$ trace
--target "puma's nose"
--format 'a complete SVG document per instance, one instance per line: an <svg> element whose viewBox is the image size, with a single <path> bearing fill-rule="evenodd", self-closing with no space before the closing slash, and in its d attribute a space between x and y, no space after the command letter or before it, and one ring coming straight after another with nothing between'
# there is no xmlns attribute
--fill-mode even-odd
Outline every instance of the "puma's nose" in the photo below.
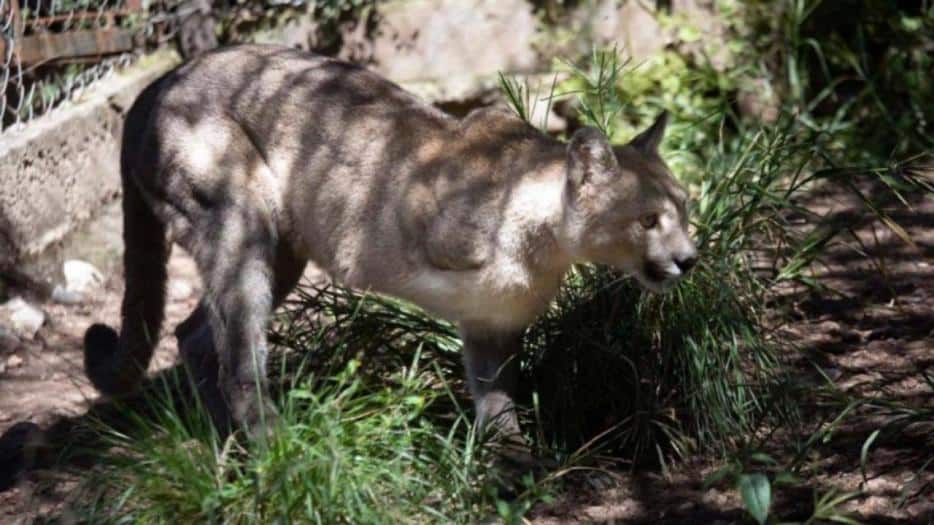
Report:
<svg viewBox="0 0 934 525"><path fill-rule="evenodd" d="M675 259L675 263L684 275L692 268L696 265L698 258L696 255L692 255L682 259Z"/></svg>

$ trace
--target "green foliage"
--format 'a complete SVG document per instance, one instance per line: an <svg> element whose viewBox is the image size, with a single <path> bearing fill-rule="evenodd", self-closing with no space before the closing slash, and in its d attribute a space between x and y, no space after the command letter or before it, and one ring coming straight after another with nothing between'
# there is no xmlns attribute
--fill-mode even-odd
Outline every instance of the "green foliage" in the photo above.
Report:
<svg viewBox="0 0 934 525"><path fill-rule="evenodd" d="M531 86L527 77L522 80L508 77L500 73L499 78L500 89L506 97L510 107L520 119L544 131L548 129L548 119L551 113L552 104L555 97L555 89L557 82L557 76L553 77L550 90L547 96L539 97L541 85ZM531 122L537 112L539 103L545 104L540 123Z"/></svg>
<svg viewBox="0 0 934 525"><path fill-rule="evenodd" d="M768 417L788 423L794 418L794 408L780 391L784 383L774 341L769 341L762 308L768 288L781 281L807 278L802 271L834 232L816 224L803 228L790 228L789 213L803 213L793 200L815 179L802 173L819 158L814 135L785 120L775 127L762 127L746 135L731 135L697 150L694 156L681 158L698 177L692 187L695 198L693 219L702 262L680 286L666 296L645 295L631 282L606 269L585 267L577 268L557 302L529 334L530 358L524 370L543 403L543 422L558 446L577 446L613 427L605 441L628 452L636 459L669 454L683 456L698 449L724 451ZM624 128L620 100L640 100L647 106L635 115L654 116L662 108L651 105L677 99L657 93L664 88L665 73L650 74L646 83L627 82L639 69L620 75L618 64L595 52L589 68L577 67L578 74L568 84L581 101L583 123L606 123L608 131ZM673 111L675 131L665 141L665 151L689 150L727 124L724 96L705 99L701 120L685 123L697 113ZM762 238L772 239L771 268L755 268L749 254L760 251ZM614 70L603 75L594 72L608 64ZM644 91L635 95L625 90L638 88ZM601 78L614 78L610 87ZM610 114L594 114L602 108ZM609 94L610 102L599 102Z"/></svg>
<svg viewBox="0 0 934 525"><path fill-rule="evenodd" d="M633 67L597 51L587 64L571 66L572 77L557 88L560 93L575 96L581 124L597 126L618 142L638 133L664 108L673 118L661 151L675 173L689 187L693 198L693 223L702 258L694 273L666 297L646 296L618 275L601 268L578 268L556 304L529 335L530 356L525 367L528 380L541 398L545 426L558 446L576 446L599 434L638 458L707 449L725 452L765 421L794 428L797 408L790 379L784 376L780 357L791 350L772 336L764 308L777 284L792 282L819 287L809 272L812 264L846 229L800 205L815 188L832 185L854 192L883 223L910 243L904 231L882 211L885 199L905 201L903 193L931 192L930 182L912 168L913 158L902 164L881 156L868 157L855 138L855 114L879 109L853 103L843 113L821 114L815 110L826 93L818 93L815 99L787 100L766 123L738 113L735 103L741 89L763 71L757 67L736 67L725 73L690 56L669 49ZM878 189L871 195L861 189L867 185ZM854 161L873 162L855 168Z"/></svg>
<svg viewBox="0 0 934 525"><path fill-rule="evenodd" d="M763 525L767 520L771 503L771 489L769 481L767 477L758 473L752 474L743 474L738 477L737 484L738 489L743 499L744 503L746 509L760 525Z"/></svg>
<svg viewBox="0 0 934 525"><path fill-rule="evenodd" d="M260 33L278 28L291 21L303 18L313 19L317 27L315 36L318 40L316 46L323 50L339 40L339 24L343 21L357 17L365 19L366 15L378 0L301 0L291 2L275 2L271 1L253 2L237 2L235 7L221 11L217 9L219 41L225 44L233 44L253 41Z"/></svg>
<svg viewBox="0 0 934 525"><path fill-rule="evenodd" d="M850 145L858 145L861 162L892 156L904 157L931 150L934 145L931 123L934 118L934 84L930 72L934 66L929 50L934 43L934 7L927 2L789 0L774 2L752 0L743 2L734 29L739 39L755 44L744 48L740 61L766 64L774 87L808 120L834 120L843 126L839 131Z"/></svg>
<svg viewBox="0 0 934 525"><path fill-rule="evenodd" d="M706 477L704 484L705 489L726 483L734 487L740 495L745 509L754 520L761 525L768 522L772 515L772 499L773 487L802 485L803 481L789 469L778 468L778 462L772 457L760 451L741 450L731 456L727 463ZM833 522L855 525L859 523L840 508L843 503L860 496L860 492L840 492L832 489L822 492L815 490L811 514L801 525ZM786 525L792 525L793 522L782 522Z"/></svg>
<svg viewBox="0 0 934 525"><path fill-rule="evenodd" d="M386 297L359 295L341 288L299 289L299 298L287 304L277 323L271 339L290 345L270 366L281 415L280 425L267 441L245 446L237 434L220 441L201 407L184 394L178 379L171 378L150 394L148 408L122 414L132 420L128 431L102 426L97 430L106 436L106 451L89 451L103 462L84 487L78 517L92 523L472 523L497 515L507 523L519 523L535 502L548 501L555 475L541 480L526 475L518 479L496 466L492 451L476 436L471 419L461 409L460 387L447 379L459 376L458 342L450 325L431 318L409 305Z"/></svg>
<svg viewBox="0 0 934 525"><path fill-rule="evenodd" d="M818 443L829 443L840 426L844 421L858 417L870 418L874 429L866 438L860 448L859 468L864 480L867 481L867 467L873 448L877 443L887 441L905 441L918 443L922 450L934 450L934 407L908 403L899 399L890 399L883 395L861 396L849 394L828 388L818 401L821 407L831 410L836 415L830 423L824 426L819 433L815 433L805 444L804 451L809 451ZM919 465L915 470L911 480L904 484L899 506L905 503L909 490L915 490L918 497L929 494L933 487L919 483L930 465L934 464L934 454L929 452L921 456ZM920 395L930 397L934 392L934 373L928 370L921 369L917 375L928 390Z"/></svg>
<svg viewBox="0 0 934 525"><path fill-rule="evenodd" d="M376 523L469 523L498 512L512 524L546 493L530 476L518 482L518 496L506 502L498 494L503 484L463 413L438 426L425 413L442 392L436 385L441 378L420 363L417 354L412 364L386 377L383 387L365 384L358 361L350 359L344 371L329 377L299 374L282 401L282 422L268 441L244 448L236 434L221 442L211 428L208 417L193 405L180 410L160 394L150 399L157 417L128 415L135 420L130 432L107 430L108 448L103 464L84 488L82 500L92 502L78 511L84 521L98 523Z"/></svg>
<svg viewBox="0 0 934 525"><path fill-rule="evenodd" d="M566 92L577 94L579 106L578 110L581 120L586 124L596 127L609 137L613 138L618 116L623 109L622 102L618 97L616 88L621 74L624 70L626 63L620 62L619 55L616 49L606 50L594 48L590 58L589 67L585 70L576 66L572 63L567 63L575 74L579 88Z"/></svg>

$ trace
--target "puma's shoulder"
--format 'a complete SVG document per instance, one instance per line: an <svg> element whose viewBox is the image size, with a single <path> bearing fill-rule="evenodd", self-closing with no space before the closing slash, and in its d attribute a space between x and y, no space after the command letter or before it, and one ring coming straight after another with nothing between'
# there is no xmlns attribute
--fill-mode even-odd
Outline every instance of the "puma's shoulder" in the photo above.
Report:
<svg viewBox="0 0 934 525"><path fill-rule="evenodd" d="M504 152L536 136L535 130L508 110L499 106L474 110L461 120L458 130L458 143L446 161L457 169L450 169L451 176L437 178L432 193L437 200L427 226L423 242L425 253L430 264L439 269L461 271L479 269L492 260L495 250L497 230L502 227L503 215L513 187L520 183L526 167L514 162Z"/></svg>
<svg viewBox="0 0 934 525"><path fill-rule="evenodd" d="M438 269L454 271L463 271L477 269L489 261L492 252L490 228L466 209L442 210L428 228L424 242L424 250L429 263Z"/></svg>

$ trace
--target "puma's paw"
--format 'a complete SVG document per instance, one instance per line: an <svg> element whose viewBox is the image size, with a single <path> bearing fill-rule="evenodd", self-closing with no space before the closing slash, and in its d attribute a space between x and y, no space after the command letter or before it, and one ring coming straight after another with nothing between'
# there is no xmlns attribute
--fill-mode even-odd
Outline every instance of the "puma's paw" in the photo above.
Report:
<svg viewBox="0 0 934 525"><path fill-rule="evenodd" d="M275 431L280 421L280 416L277 409L269 398L269 394L264 391L260 393L253 385L237 389L238 393L230 397L229 402L233 419L250 440L256 442L265 442L269 440L275 435Z"/></svg>

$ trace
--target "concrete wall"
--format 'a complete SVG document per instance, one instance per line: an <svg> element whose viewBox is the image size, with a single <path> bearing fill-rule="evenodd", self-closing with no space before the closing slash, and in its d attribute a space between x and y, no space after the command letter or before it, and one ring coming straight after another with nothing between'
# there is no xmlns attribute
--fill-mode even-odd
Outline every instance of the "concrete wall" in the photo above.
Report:
<svg viewBox="0 0 934 525"><path fill-rule="evenodd" d="M16 129L9 130L0 135L0 270L16 273L34 284L50 284L50 277L37 261L40 255L59 243L105 204L119 196L119 141L124 114L137 94L154 79L178 63L179 59L174 53L163 52L143 59L123 72L95 83L77 99Z"/></svg>

